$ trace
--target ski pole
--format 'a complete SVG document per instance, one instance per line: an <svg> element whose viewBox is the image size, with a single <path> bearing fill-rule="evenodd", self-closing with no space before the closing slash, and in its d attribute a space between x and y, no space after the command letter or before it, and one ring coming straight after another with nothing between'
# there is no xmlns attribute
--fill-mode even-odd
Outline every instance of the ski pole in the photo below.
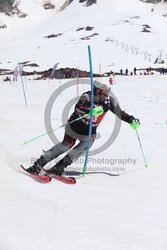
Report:
<svg viewBox="0 0 167 250"><path fill-rule="evenodd" d="M23 143L21 144L23 145L27 144L46 135L54 131L59 129L60 128L73 123L86 117L90 116L90 113L89 113L87 114L86 114L71 121L67 123L63 124L60 126L52 130L48 131L33 138L27 141L26 141ZM93 110L93 116L97 117L102 114L103 114L104 110L103 110L102 106L97 106L99 107L95 107Z"/></svg>
<svg viewBox="0 0 167 250"><path fill-rule="evenodd" d="M135 130L139 143L143 157L145 165L145 167L149 167L148 166L144 153L143 149L140 138L139 139L139 135L136 127Z"/></svg>
<svg viewBox="0 0 167 250"><path fill-rule="evenodd" d="M86 114L82 116L77 118L74 120L73 120L70 122L63 124L60 126L56 128L46 132L35 137L27 141L26 141L23 143L21 144L23 145L27 144L31 142L44 136L54 131L59 129L60 128L72 123L77 121L90 115L91 114Z"/></svg>

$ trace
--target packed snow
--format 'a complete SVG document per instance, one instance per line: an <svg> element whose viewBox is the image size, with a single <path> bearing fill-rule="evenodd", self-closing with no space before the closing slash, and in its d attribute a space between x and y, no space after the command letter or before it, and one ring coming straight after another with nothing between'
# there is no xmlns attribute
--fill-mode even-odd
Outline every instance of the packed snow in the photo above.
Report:
<svg viewBox="0 0 167 250"><path fill-rule="evenodd" d="M167 91L166 76L157 75L116 77L116 83L111 89L118 99L122 109L140 119L141 125L138 131L148 165L146 169L136 134L129 124L122 122L120 133L113 144L103 152L89 158L88 167L88 174L83 178L77 179L77 184L72 186L61 183L55 180L48 184L38 183L23 173L19 166L22 162L26 168L30 165L32 160L42 154L42 149L47 150L54 144L47 135L24 146L25 141L45 132L44 117L45 107L51 95L59 85L63 86L65 80L60 82L57 80L35 81L23 78L26 87L27 107L25 106L21 82L4 83L1 79L0 90L0 101L1 109L0 118L1 126L0 131L1 137L0 146L1 150L0 203L1 216L0 221L0 249L5 250L34 250L43 249L47 250L56 249L60 250L69 249L115 249L165 250L167 246L166 239L167 228L166 224L167 212L166 192L167 188L165 161L167 150L166 138L167 134L167 124L166 109L167 105L166 96ZM62 124L61 117L65 105L74 97L78 95L76 85L64 90L56 100L51 115L53 129ZM115 119L114 114L108 113L98 130L100 138L96 140L92 150L97 148L107 140L112 131ZM84 157L67 169L67 173L82 173ZM61 140L64 132L63 128L55 131L56 136ZM79 94L88 89L87 85L80 84ZM53 161L49 167L55 163Z"/></svg>

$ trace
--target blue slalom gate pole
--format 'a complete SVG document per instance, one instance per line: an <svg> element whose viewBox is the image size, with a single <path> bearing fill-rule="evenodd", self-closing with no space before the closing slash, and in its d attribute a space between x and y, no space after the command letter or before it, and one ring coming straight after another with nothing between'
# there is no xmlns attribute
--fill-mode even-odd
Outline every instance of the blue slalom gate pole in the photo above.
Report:
<svg viewBox="0 0 167 250"><path fill-rule="evenodd" d="M20 66L20 62L18 65L19 67L19 71L22 85L24 98L26 107L27 107L27 101L26 96L25 89L23 81L22 74Z"/></svg>
<svg viewBox="0 0 167 250"><path fill-rule="evenodd" d="M90 114L90 118L89 131L88 144L87 148L86 153L84 164L83 171L83 176L85 176L86 172L87 165L89 153L90 148L91 144L92 129L93 119L93 115L94 99L94 90L93 75L92 62L91 53L91 49L89 44L88 48L89 62L90 68L90 72L91 88L91 101Z"/></svg>

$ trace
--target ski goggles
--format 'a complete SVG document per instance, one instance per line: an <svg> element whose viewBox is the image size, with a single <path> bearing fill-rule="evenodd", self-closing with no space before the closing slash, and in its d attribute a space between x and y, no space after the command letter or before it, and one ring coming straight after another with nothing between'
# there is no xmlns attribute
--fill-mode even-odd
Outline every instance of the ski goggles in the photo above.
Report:
<svg viewBox="0 0 167 250"><path fill-rule="evenodd" d="M102 90L100 88L97 94L102 97L108 97L110 90Z"/></svg>

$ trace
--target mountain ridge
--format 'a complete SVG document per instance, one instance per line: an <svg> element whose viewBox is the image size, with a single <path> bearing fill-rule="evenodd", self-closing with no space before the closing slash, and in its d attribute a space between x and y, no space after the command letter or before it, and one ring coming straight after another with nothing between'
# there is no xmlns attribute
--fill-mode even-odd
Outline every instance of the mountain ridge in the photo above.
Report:
<svg viewBox="0 0 167 250"><path fill-rule="evenodd" d="M22 1L23 0L0 0L0 12L4 13L8 15L12 15L16 14L22 10L19 10L19 6ZM56 7L58 0L39 0L38 3L39 3L46 9L51 9ZM93 5L94 4L98 3L98 0L78 0L79 3L83 3L88 7ZM167 2L167 0L137 0L146 3L151 3L155 4L160 3ZM73 2L75 0L65 0L60 2L62 2L61 10L65 8L62 6L67 6Z"/></svg>
<svg viewBox="0 0 167 250"><path fill-rule="evenodd" d="M167 20L165 15L166 13L165 9L166 3L148 4L138 0L129 0L123 3L122 0L113 1L105 0L100 0L88 7L85 0L82 4L79 0L67 1L51 1L56 4L56 8L47 10L42 7L42 0L31 1L21 0L18 7L24 12L29 14L25 18L19 19L16 15L12 16L7 16L1 13L0 20L3 16L7 29L0 30L1 40L1 46L0 50L1 56L0 62L2 67L13 69L18 61L27 61L38 64L41 71L50 68L58 61L61 62L61 67L68 67L75 68L77 65L86 71L88 69L87 64L86 49L87 45L91 45L96 58L95 65L95 72L99 71L99 63L103 64L102 71L107 72L112 69L114 71L125 65L128 67L146 67L154 65L157 57L166 60L167 55L166 48L166 43L164 37L165 29ZM68 4L67 7L60 11L64 4Z"/></svg>

